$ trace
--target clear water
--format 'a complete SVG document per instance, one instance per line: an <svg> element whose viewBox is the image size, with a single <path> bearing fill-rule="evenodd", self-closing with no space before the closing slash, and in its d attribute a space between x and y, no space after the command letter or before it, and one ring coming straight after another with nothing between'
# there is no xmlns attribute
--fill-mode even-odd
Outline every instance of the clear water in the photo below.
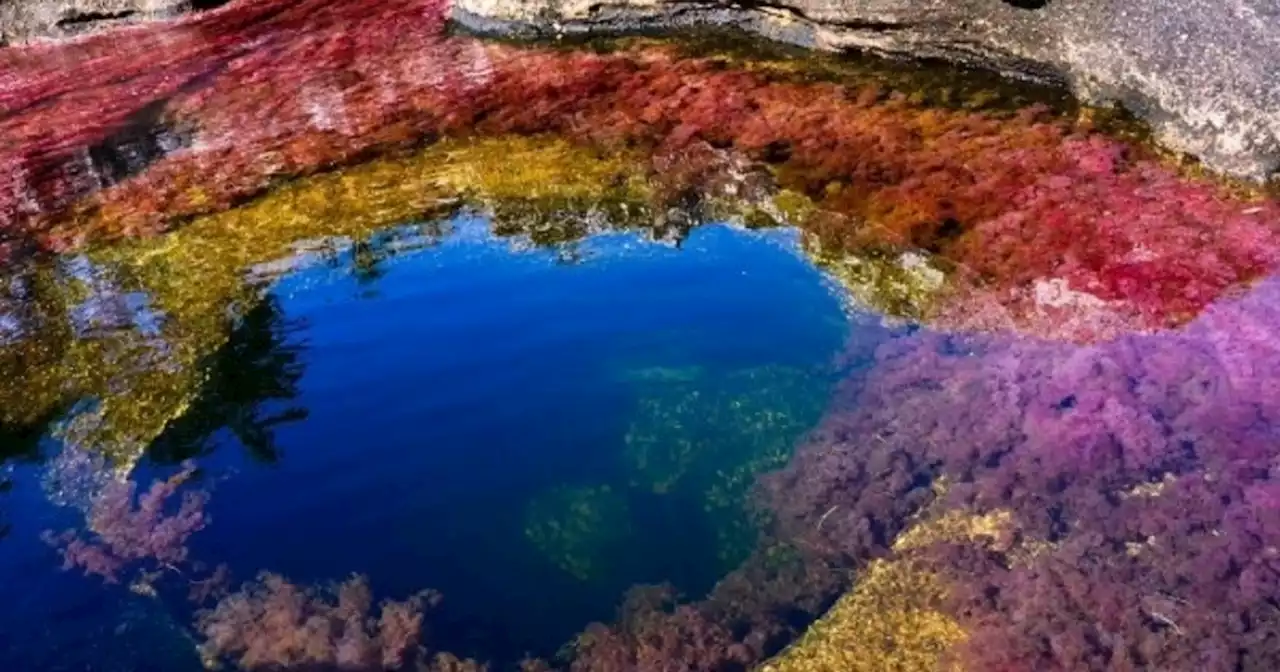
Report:
<svg viewBox="0 0 1280 672"><path fill-rule="evenodd" d="M192 560L227 565L238 579L267 568L300 583L324 583L366 573L377 595L402 596L428 586L445 595L432 634L458 653L511 662L525 653L549 655L591 620L610 620L621 594L632 584L668 582L695 598L743 559L755 541L744 504L750 479L727 479L781 466L797 439L818 422L837 374L834 356L850 338L873 345L885 336L875 321L853 319L841 293L797 251L795 232L704 225L678 245L648 241L637 234L605 234L557 248L532 248L489 236L486 220L464 214L438 243L394 253L385 245L372 265L351 247L323 257L302 255L242 320L229 345L213 360L202 397L156 441L133 475L141 483L172 472L182 458L197 457L211 489L211 525L191 538ZM60 443L46 435L36 457L12 467L12 489L0 502L12 529L1 542L0 669L200 669L184 627L190 615L179 594L155 600L60 569L54 551L38 539L39 532L82 524L79 511L50 503L40 479Z"/></svg>
<svg viewBox="0 0 1280 672"><path fill-rule="evenodd" d="M928 64L794 53L720 35L525 46L484 41L450 31L439 0L244 0L203 16L75 41L0 48L0 504L0 670L200 670L198 647L216 639L186 592L221 564L241 583L265 569L305 588L366 574L378 599L437 589L445 601L426 616L426 644L509 669L525 653L549 657L566 672L746 672L812 672L1110 670L1280 671L1280 202L1168 161L1121 112L1081 108L1063 93ZM135 525L116 553L170 554L161 526L109 510L115 492L184 473L189 459L200 468L185 492L207 491L210 524L189 539L190 557L110 585L79 570L111 563L82 549L68 572L41 533L76 528L98 542L122 519ZM329 670L366 621L318 627L277 602L270 619L231 614L231 634L262 643L303 642L308 663ZM642 229L657 237L715 220L804 228L803 254L794 231L698 226L677 244L619 230ZM647 591L619 606L631 586L667 581L687 598L678 609ZM214 654L252 670L243 650L224 643ZM297 650L262 656L298 668ZM920 323L886 329L881 316ZM813 265L823 263L853 300Z"/></svg>

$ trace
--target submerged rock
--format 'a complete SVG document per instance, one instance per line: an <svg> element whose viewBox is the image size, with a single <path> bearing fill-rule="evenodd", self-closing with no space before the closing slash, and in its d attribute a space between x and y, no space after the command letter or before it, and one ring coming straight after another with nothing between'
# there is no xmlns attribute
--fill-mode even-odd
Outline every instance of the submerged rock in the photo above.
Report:
<svg viewBox="0 0 1280 672"><path fill-rule="evenodd" d="M1089 103L1119 102L1149 122L1167 147L1199 156L1210 167L1234 176L1263 180L1280 167L1280 91L1273 78L1280 69L1280 5L1272 0L1125 0L778 0L726 3L694 0L454 0L453 20L475 32L529 37L622 32L712 25L742 29L776 40L822 50L861 49L883 54L945 59L996 70L1022 78L1062 81Z"/></svg>

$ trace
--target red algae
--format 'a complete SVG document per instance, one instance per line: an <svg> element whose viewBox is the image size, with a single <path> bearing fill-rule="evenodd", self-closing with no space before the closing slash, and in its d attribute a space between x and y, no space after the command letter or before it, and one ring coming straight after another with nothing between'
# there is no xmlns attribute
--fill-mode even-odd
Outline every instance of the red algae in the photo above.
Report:
<svg viewBox="0 0 1280 672"><path fill-rule="evenodd" d="M0 183L0 224L6 230L43 211L58 208L100 186L90 163L87 149L129 125L130 118L149 105L162 102L201 79L215 75L227 61L254 48L262 48L274 33L277 40L287 37L282 28L303 28L311 11L284 0L245 3L157 27L135 27L56 45L38 45L0 50L0 164L4 168Z"/></svg>
<svg viewBox="0 0 1280 672"><path fill-rule="evenodd" d="M190 556L188 539L211 521L205 511L209 491L183 489L197 473L196 465L188 460L177 473L155 482L140 495L135 481L108 477L88 503L85 530L70 529L59 535L47 530L41 537L63 557L63 570L80 570L113 585L127 578L131 592L159 600L166 577L187 585L187 598L197 606L193 626L200 639L198 651L209 670L228 663L241 670L417 670L421 672L484 672L488 665L424 646L426 613L440 604L441 594L426 589L401 600L385 599L376 604L367 579L359 574L327 587L300 586L275 573L263 571L254 579L232 590L230 570L223 564L211 569Z"/></svg>
<svg viewBox="0 0 1280 672"><path fill-rule="evenodd" d="M652 155L654 174L681 176L673 167L717 149L770 169L780 187L805 195L818 207L800 223L830 252L925 250L949 271L951 281L926 319L962 329L1013 329L1062 339L1086 341L1183 324L1224 292L1264 276L1276 263L1280 207L1272 200L1245 200L1213 182L1181 175L1141 149L1030 107L1015 115L923 107L877 85L800 82L643 44L606 54L514 47L445 34L444 4L437 0L318 2L239 1L210 14L61 45L8 50L0 56L9 67L0 95L0 162L11 169L0 193L1 228L8 245L62 251L87 239L150 234L175 225L188 217L230 208L285 179L363 160L378 153L456 135L555 134L603 148L642 147ZM110 180L88 150L136 124L139 114L157 105L157 123L185 139L185 146L162 148L132 175Z"/></svg>
<svg viewBox="0 0 1280 672"><path fill-rule="evenodd" d="M710 672L736 672L753 668L793 641L808 624L824 612L847 586L847 573L822 559L783 544L765 544L743 564L721 580L705 598L682 603L669 586L637 586L627 593L614 624L593 623L575 638L559 668L572 672L673 672L680 669ZM544 663L540 669L554 669Z"/></svg>
<svg viewBox="0 0 1280 672"><path fill-rule="evenodd" d="M1209 185L1181 179L1171 171L1149 161L1130 161L1125 146L1097 137L1066 142L1061 149L1070 161L1062 170L1039 176L1035 183L1014 193L1009 207L1000 216L981 222L958 243L955 257L980 276L999 279L1006 305L1020 303L1048 311L1075 301L1095 314L1125 310L1136 317L1136 324L1154 328L1170 326L1192 318L1229 288L1266 275L1280 260L1277 254L1275 222L1280 221L1280 207L1274 201L1242 202L1228 198ZM1044 283L1057 278L1077 294L1066 297Z"/></svg>
<svg viewBox="0 0 1280 672"><path fill-rule="evenodd" d="M203 492L184 492L179 506L169 505L179 489L195 472L195 466L187 462L181 471L167 479L157 481L142 495L135 497L136 485L133 481L110 480L94 498L88 516L89 534L82 536L72 529L60 535L44 534L45 541L56 547L63 558L63 569L80 568L87 575L96 575L111 583L117 583L122 572L132 565L148 562L167 567L183 563L188 557L187 539L208 524L204 509L206 497Z"/></svg>
<svg viewBox="0 0 1280 672"><path fill-rule="evenodd" d="M328 590L299 586L277 574L263 572L253 581L222 597L213 607L198 612L196 630L205 638L200 654L214 665L227 659L243 670L313 669L318 670L421 670L425 672L484 672L486 666L445 653L428 653L421 643L425 611L438 605L441 596L432 591L423 591L404 600L382 600L374 617L374 601L366 577L356 575Z"/></svg>

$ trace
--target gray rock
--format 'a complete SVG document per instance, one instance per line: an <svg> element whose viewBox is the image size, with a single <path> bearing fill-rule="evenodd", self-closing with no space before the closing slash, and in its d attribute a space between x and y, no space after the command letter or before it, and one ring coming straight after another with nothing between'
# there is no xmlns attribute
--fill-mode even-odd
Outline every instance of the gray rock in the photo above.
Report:
<svg viewBox="0 0 1280 672"><path fill-rule="evenodd" d="M19 44L35 40L65 38L134 22L166 18L191 9L191 0L0 0L0 45Z"/></svg>
<svg viewBox="0 0 1280 672"><path fill-rule="evenodd" d="M1260 180L1280 169L1280 0L771 0L730 3L713 0L453 0L453 19L464 27L479 33L526 37L661 30L708 25L740 28L772 39L816 49L834 51L857 49L895 56L939 57L1030 79L1062 81L1087 103L1119 102L1149 122L1164 145L1199 157L1210 167L1231 175Z"/></svg>

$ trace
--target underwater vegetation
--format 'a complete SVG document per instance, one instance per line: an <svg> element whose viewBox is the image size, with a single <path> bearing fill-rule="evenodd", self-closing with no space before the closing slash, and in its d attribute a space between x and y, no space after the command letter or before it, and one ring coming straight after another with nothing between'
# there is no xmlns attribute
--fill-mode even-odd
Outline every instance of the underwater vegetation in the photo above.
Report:
<svg viewBox="0 0 1280 672"><path fill-rule="evenodd" d="M385 598L375 603L367 578L357 575L333 584L302 585L269 570L236 587L227 566L211 567L189 551L188 539L212 522L205 511L212 486L190 462L146 488L112 473L86 482L84 466L76 453L54 465L66 482L81 481L85 520L84 529L46 534L46 541L63 555L65 568L128 586L131 592L154 599L177 614L192 612L189 633L206 665L251 670L313 669L318 670L488 670L483 663L460 658L433 646L429 617L441 602L441 594L426 589L402 599ZM782 543L763 544L701 599L685 603L667 586L638 587L630 592L615 622L591 624L555 660L525 660L522 670L594 670L741 669L776 652L826 609L849 579L845 570L816 562Z"/></svg>
<svg viewBox="0 0 1280 672"><path fill-rule="evenodd" d="M200 655L211 670L226 662L244 670L397 670L410 669L455 672L486 669L483 665L442 652L428 652L423 646L424 612L440 603L440 594L425 590L402 600L385 599L375 606L367 578L357 575L328 587L299 586L281 575L265 571L233 590L229 571L222 565L212 569L190 555L187 540L210 522L205 510L210 491L190 483L197 474L195 463L187 462L172 476L157 480L140 496L135 481L110 477L84 493L87 507L85 529L45 534L43 538L63 556L63 570L77 570L112 584L128 581L131 592L157 598L177 587L186 587L187 597L197 608L192 629L198 638Z"/></svg>
<svg viewBox="0 0 1280 672"><path fill-rule="evenodd" d="M558 487L535 498L527 507L525 537L558 567L580 581L588 581L610 570L610 560L616 559L616 553L625 549L623 543L630 532L630 513L626 497L607 484L574 488Z"/></svg>
<svg viewBox="0 0 1280 672"><path fill-rule="evenodd" d="M731 372L720 376L702 376L687 382L661 382L646 386L654 391L641 399L626 438L625 461L633 486L660 495L684 492L696 493L718 539L718 554L728 570L739 564L756 544L756 525L742 503L758 474L778 468L786 462L797 439L816 422L826 401L824 394L815 394L810 380L816 373L778 365Z"/></svg>
<svg viewBox="0 0 1280 672"><path fill-rule="evenodd" d="M935 605L941 592L937 578L912 563L877 560L868 565L852 590L844 596L790 648L761 667L762 672L838 672L935 670L948 648L963 637L963 631L953 620L940 613Z"/></svg>
<svg viewBox="0 0 1280 672"><path fill-rule="evenodd" d="M442 672L482 671L484 666L443 653L428 654L422 647L423 611L438 603L441 596L428 590L403 600L383 600L374 617L372 596L366 578L357 575L328 589L298 587L279 575L266 572L220 599L215 606L199 613L196 628L206 639L200 650L207 661L230 659L243 670L284 669L324 669L397 670L416 662L415 669Z"/></svg>
<svg viewBox="0 0 1280 672"><path fill-rule="evenodd" d="M926 509L893 544L894 558L872 560L861 572L853 588L840 598L803 636L760 668L761 672L812 672L958 669L946 655L967 636L954 617L945 612L947 592L937 573L921 560L921 550L942 543L966 544L997 537L1008 517L998 513L985 516L973 516L952 511L942 515Z"/></svg>
<svg viewBox="0 0 1280 672"><path fill-rule="evenodd" d="M837 567L805 558L801 552L781 544L763 544L739 567L728 574L703 598L683 602L668 586L639 586L629 592L613 624L592 623L569 645L568 666L571 671L672 670L725 671L749 669L781 650L830 606L847 584L848 574Z"/></svg>
<svg viewBox="0 0 1280 672"><path fill-rule="evenodd" d="M84 531L49 538L76 570L100 569L139 594L167 593L162 579L173 579L169 568L186 562L185 538L208 521L198 512L170 502L175 481L138 496L137 487L122 479L149 444L164 445L193 432L200 441L202 405L219 402L218 359L238 353L237 331L271 328L272 306L265 291L276 277L310 263L322 263L334 248L363 240L375 259L400 245L429 246L449 232L439 219L388 231L383 227L409 216L442 193L461 193L477 205L494 207L501 217L492 227L498 235L512 236L513 244L552 244L591 232L632 225L631 220L592 214L595 207L622 207L630 201L630 182L598 177L619 175L609 160L594 160L559 140L517 138L437 144L420 154L374 162L292 183L244 206L198 219L166 235L92 248L52 266L31 262L11 285L30 298L38 287L40 300L19 304L22 321L5 353L14 370L5 411L23 419L72 407L55 431L70 455L84 453L99 466L89 467L98 489L85 496L86 523ZM779 372L757 371L736 378L739 394L715 398L708 408L725 417L743 394L764 407L798 376L786 369ZM218 631L220 657L229 661L256 660L254 634ZM750 473L763 465L743 464L746 470L722 484L720 506L737 517L741 508L732 499L748 486ZM502 155L519 157L522 171L487 172L493 161L440 161L440 151L457 157ZM548 179L542 200L518 199L524 179ZM804 420L785 419L782 433L797 432L816 418L821 399L813 398ZM269 377L286 387L298 375L287 359L264 365L284 368ZM257 432L290 417L268 418L249 415L250 436L270 440ZM106 507L105 492L127 493L121 506ZM152 377L181 384L168 389L143 386ZM153 367L155 360L129 354L140 351L163 357L164 366ZM180 547L146 546L166 539L184 544ZM790 597L778 597L776 604L794 608ZM747 594L755 586L743 581L736 589ZM679 385L672 396L678 400L689 388ZM259 586L248 592L259 597L269 594ZM283 214L280 226L262 226ZM790 439L768 443L780 450ZM196 629L197 640L214 638ZM583 166L600 165L600 174ZM94 318L83 328L84 315Z"/></svg>
<svg viewBox="0 0 1280 672"><path fill-rule="evenodd" d="M743 394L708 400L680 381L644 404L629 438L632 485L660 495L688 487L719 517L745 516L736 500L752 489L764 528L728 524L723 545L736 566L705 595L681 597L665 586L634 589L614 622L590 625L555 661L528 661L527 669L674 670L964 669L973 670L1280 669L1280 353L1274 337L1280 327L1280 201L1195 172L1105 125L1033 104L1010 109L973 90L971 100L943 106L902 78L825 76L640 39L593 51L487 42L447 33L441 0L241 0L196 16L65 43L0 50L0 377L0 431L19 437L57 417L56 439L104 455L115 468L87 500L85 529L47 536L68 567L154 593L169 581L195 583L203 605L194 622L207 659L250 669L483 669L426 646L433 591L376 604L364 579L310 588L268 572L232 591L217 572L199 580L185 543L207 523L190 466L142 491L123 476L156 439L208 432L193 412L217 397L209 371L244 321L264 311L264 286L342 245L360 248L362 271L375 277L390 225L421 220L399 243L429 246L443 235L435 221L464 204L493 210L495 233L551 245L608 229L645 227L661 238L716 217L801 227L807 250L868 307L925 324L877 350L870 368L848 379L822 419L820 402L781 414L766 398L788 384L747 378ZM611 490L592 485L550 492L530 505L528 539L571 576L592 578L628 513ZM954 520L990 522L981 534L928 534ZM796 435L818 422L795 456L768 432ZM721 448L741 452L740 469L723 473ZM288 419L249 416L253 432ZM269 455L270 433L256 433L254 447Z"/></svg>
<svg viewBox="0 0 1280 672"><path fill-rule="evenodd" d="M734 640L731 632L708 618L692 605L680 604L668 588L661 586L636 587L628 593L614 626L592 625L574 641L576 659L570 669L575 672L643 669L650 670L681 669L707 671L726 669L728 665L746 663L750 658L749 652Z"/></svg>
<svg viewBox="0 0 1280 672"><path fill-rule="evenodd" d="M187 539L207 523L203 510L206 493L186 490L175 510L170 511L169 501L195 472L194 464L186 464L181 471L164 480L157 481L142 495L136 497L136 485L133 481L109 479L93 497L87 517L87 536L82 536L72 529L60 535L46 534L45 540L57 548L63 559L64 569L78 568L88 575L96 575L111 583L117 583L124 569L141 562L153 562L160 568L178 566L188 559Z"/></svg>
<svg viewBox="0 0 1280 672"><path fill-rule="evenodd" d="M624 573L635 547L661 544L661 537L679 534L673 525L695 526L697 537L708 537L702 548L686 542L683 556L714 555L700 563L720 566L718 575L736 568L756 549L758 532L754 511L744 504L757 475L784 465L796 441L819 418L826 396L822 373L778 365L710 372L699 367L647 368L625 374L637 395L620 451L617 482L555 487L534 497L525 508L525 536L548 560L579 581L602 581ZM653 521L667 514L682 518L656 527Z"/></svg>
<svg viewBox="0 0 1280 672"><path fill-rule="evenodd" d="M796 393L805 389L806 371L777 366L731 372L711 380L704 374L689 381L659 382L647 386L653 391L639 400L637 412L626 436L628 471L634 474L635 485L661 495L687 481L707 482L728 462L760 463L776 467L788 456L791 442L817 420L825 398ZM734 459L725 460L727 451Z"/></svg>
<svg viewBox="0 0 1280 672"><path fill-rule="evenodd" d="M780 526L811 549L854 565L890 556L911 515L927 508L1008 515L998 541L984 544L934 543L924 561L946 584L946 610L968 635L953 654L965 669L1268 669L1277 665L1275 592L1279 576L1274 472L1280 440L1275 389L1280 355L1274 340L1279 285L1269 279L1240 299L1216 304L1180 330L1122 338L1087 347L1007 337L950 335L924 331L881 347L877 366L850 388L789 466L764 478L763 496Z"/></svg>

